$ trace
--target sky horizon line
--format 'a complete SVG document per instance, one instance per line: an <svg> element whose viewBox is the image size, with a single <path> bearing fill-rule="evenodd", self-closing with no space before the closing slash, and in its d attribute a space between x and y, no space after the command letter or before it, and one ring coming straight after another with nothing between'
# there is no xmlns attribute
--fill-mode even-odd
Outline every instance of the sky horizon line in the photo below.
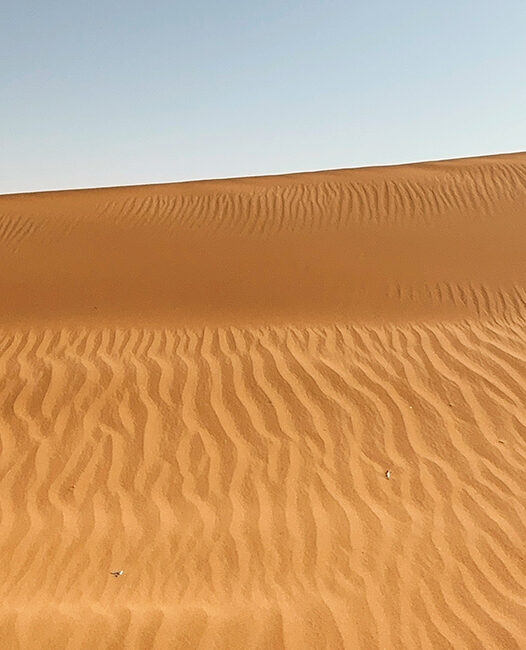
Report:
<svg viewBox="0 0 526 650"><path fill-rule="evenodd" d="M517 150L503 151L489 153L461 155L451 157L431 158L395 162L379 163L338 167L303 169L291 171L250 174L243 175L177 179L146 182L117 184L62 187L28 190L19 192L0 192L0 197L4 197L20 195L83 191L88 190L111 189L169 185L191 183L266 178L339 171L381 168L410 166L414 165L471 160L526 154L526 148Z"/></svg>

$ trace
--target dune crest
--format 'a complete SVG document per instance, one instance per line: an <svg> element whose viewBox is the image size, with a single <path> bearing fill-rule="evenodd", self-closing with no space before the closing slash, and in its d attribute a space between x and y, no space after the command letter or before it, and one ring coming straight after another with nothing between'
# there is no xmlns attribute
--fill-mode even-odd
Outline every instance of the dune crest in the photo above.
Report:
<svg viewBox="0 0 526 650"><path fill-rule="evenodd" d="M526 643L525 485L526 453L526 255L526 153L465 160L260 178L1 196L0 201L0 517L0 637L6 647L33 648L522 648Z"/></svg>

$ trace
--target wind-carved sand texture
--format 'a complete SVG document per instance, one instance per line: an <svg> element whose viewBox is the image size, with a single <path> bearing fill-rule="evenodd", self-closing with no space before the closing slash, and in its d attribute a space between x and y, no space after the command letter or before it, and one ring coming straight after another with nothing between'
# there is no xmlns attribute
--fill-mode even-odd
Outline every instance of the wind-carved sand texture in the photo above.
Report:
<svg viewBox="0 0 526 650"><path fill-rule="evenodd" d="M449 648L526 648L526 153L447 162L234 180L0 196L0 507L0 644L2 648L350 648Z"/></svg>

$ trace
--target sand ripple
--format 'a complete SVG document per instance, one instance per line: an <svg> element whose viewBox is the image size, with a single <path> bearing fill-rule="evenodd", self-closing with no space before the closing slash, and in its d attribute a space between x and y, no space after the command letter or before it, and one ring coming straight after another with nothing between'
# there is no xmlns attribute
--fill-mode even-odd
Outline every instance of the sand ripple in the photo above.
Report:
<svg viewBox="0 0 526 650"><path fill-rule="evenodd" d="M99 647L140 647L178 643L191 647L418 647L521 648L526 638L524 541L526 494L523 477L526 461L524 398L526 346L521 326L465 322L445 325L222 328L195 330L118 329L4 332L0 340L1 514L1 591L3 636L19 638L20 647L29 647L35 635L46 645L68 637L69 648L83 647L90 634ZM109 575L115 569L125 570L121 579Z"/></svg>

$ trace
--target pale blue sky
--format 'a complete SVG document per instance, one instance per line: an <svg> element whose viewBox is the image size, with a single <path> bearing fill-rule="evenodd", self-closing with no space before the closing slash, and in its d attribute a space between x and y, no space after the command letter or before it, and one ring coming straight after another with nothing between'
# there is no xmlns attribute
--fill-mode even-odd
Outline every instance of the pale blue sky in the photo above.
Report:
<svg viewBox="0 0 526 650"><path fill-rule="evenodd" d="M359 0L178 1L46 0L2 0L0 18L0 193L32 190L144 183L347 167L526 150L526 2L522 0Z"/></svg>

